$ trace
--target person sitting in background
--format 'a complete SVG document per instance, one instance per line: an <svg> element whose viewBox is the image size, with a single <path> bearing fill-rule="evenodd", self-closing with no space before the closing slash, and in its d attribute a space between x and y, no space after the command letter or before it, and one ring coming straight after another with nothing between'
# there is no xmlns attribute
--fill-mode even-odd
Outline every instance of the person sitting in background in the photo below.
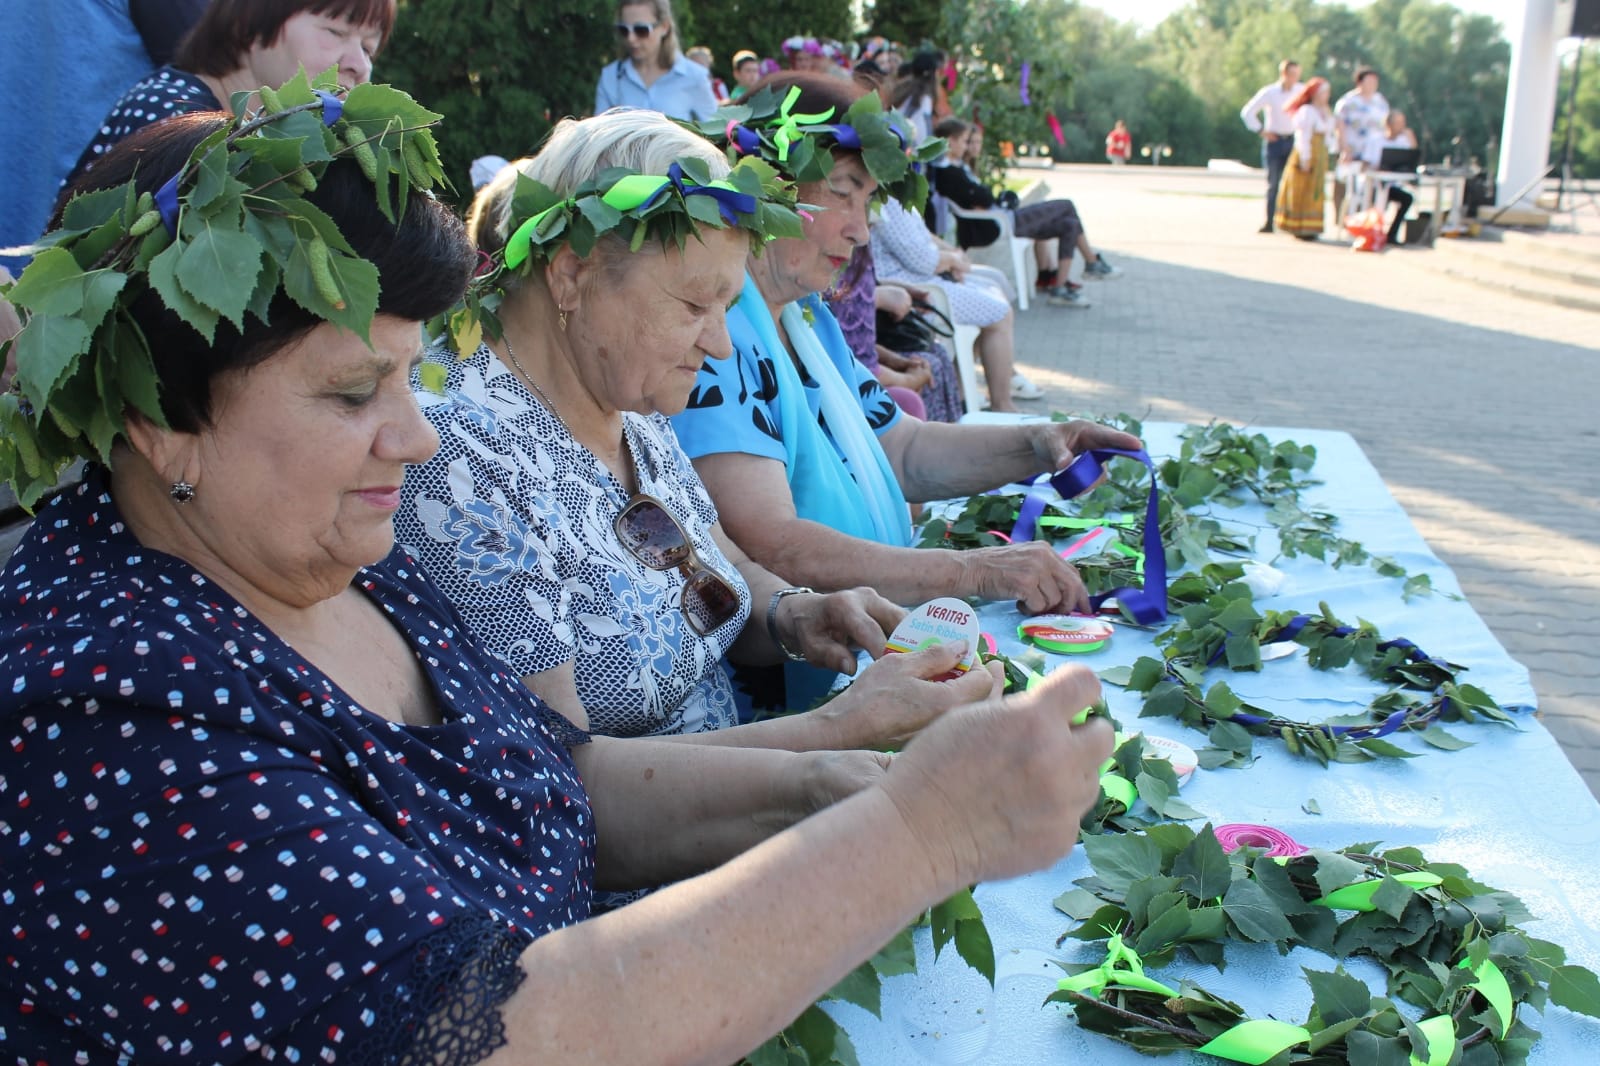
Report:
<svg viewBox="0 0 1600 1066"><path fill-rule="evenodd" d="M898 71L890 70L896 77L890 88L889 105L901 112L911 121L920 144L935 137L934 126L941 116L937 114L940 96L939 75L942 65L942 54L932 49L924 48L915 53L909 62L902 65Z"/></svg>
<svg viewBox="0 0 1600 1066"><path fill-rule="evenodd" d="M894 284L879 284L871 246L857 247L848 267L823 295L856 359L871 372L905 413L921 420L957 421L964 410L959 384L951 357L932 339L900 350L880 342L879 325L880 321L905 322L914 312L914 296L910 290Z"/></svg>
<svg viewBox="0 0 1600 1066"><path fill-rule="evenodd" d="M1390 110L1385 119L1385 138L1369 150L1370 164L1375 168L1380 164L1383 148L1415 149L1418 143L1414 132L1408 127L1406 114L1397 110ZM1387 244L1392 245L1397 243L1402 226L1415 199L1414 195L1400 182L1385 182L1385 193L1388 203L1394 205L1395 211L1387 231Z"/></svg>
<svg viewBox="0 0 1600 1066"><path fill-rule="evenodd" d="M616 5L616 29L621 56L603 68L595 88L595 115L616 107L628 107L661 112L672 118L684 120L704 119L717 107L707 69L681 53L670 0L624 0Z"/></svg>
<svg viewBox="0 0 1600 1066"><path fill-rule="evenodd" d="M906 210L896 199L887 198L871 227L870 244L880 280L943 289L949 300L952 320L957 324L971 325L980 329L974 351L984 368L991 411L1016 411L1013 399L1038 399L1043 391L1014 370L1014 336L1015 314L1010 302L1000 290L980 280L964 251L938 243L918 215Z"/></svg>
<svg viewBox="0 0 1600 1066"><path fill-rule="evenodd" d="M1015 235L1033 239L1037 266L1036 291L1056 306L1088 306L1081 294L1068 281L1062 259L1069 265L1074 249L1084 257L1083 276L1087 279L1108 279L1122 274L1092 247L1074 204L1070 200L1058 199L1018 207L1013 211ZM930 180L935 190L954 204L967 209L993 209L999 204L995 193L975 177L971 165L976 163L982 150L982 129L954 117L939 122L935 134L947 140L947 164L931 168ZM989 245L999 238L1000 225L989 219L957 219L957 243L966 248Z"/></svg>
<svg viewBox="0 0 1600 1066"><path fill-rule="evenodd" d="M761 61L754 51L740 50L733 55L732 68L736 83L729 96L730 100L739 100L761 79Z"/></svg>
<svg viewBox="0 0 1600 1066"><path fill-rule="evenodd" d="M710 48L704 45L697 45L689 48L685 54L689 59L705 68L710 79L713 95L719 106L728 100L729 96L726 85L714 72L714 56Z"/></svg>
<svg viewBox="0 0 1600 1066"><path fill-rule="evenodd" d="M750 257L744 292L727 318L736 355L728 363L706 362L675 428L735 543L760 564L796 584L832 589L870 584L892 601L910 605L947 595L1017 600L1031 613L1087 608L1088 595L1075 570L1042 542L969 550L912 549L907 503L963 496L1063 466L1088 447L1137 448L1133 436L1087 422L1010 425L955 425L906 419L857 360L818 293L833 284L857 247L868 240L868 206L886 194L918 207L927 187L911 163L933 150L913 142L909 122L859 86L823 76L786 73L770 78L741 122L714 119L698 128L738 153L755 153L799 184L799 201L809 206L800 236L771 240L761 255ZM780 150L776 131L791 129L777 114L784 102L790 114L828 116L800 128L807 151ZM790 704L818 682L796 668L790 672Z"/></svg>
<svg viewBox="0 0 1600 1066"><path fill-rule="evenodd" d="M589 737L535 698L479 642L403 551L394 551L391 520L405 463L425 460L438 443L408 387L420 352L420 321L447 310L468 282L476 255L456 218L419 187L401 200L397 225L347 148L314 165L313 219L286 190L282 152L266 152L267 131L209 145L221 173L247 154L251 181L271 180L241 199L263 233L293 227L326 234L339 301L274 283L244 311L256 273L224 278L241 310L238 328L211 305L150 278L119 186L131 179L130 202L176 176L179 211L200 210L191 152L230 127L229 118L194 114L159 124L106 154L72 193L118 190L82 207L117 228L118 251L100 268L124 280L96 317L81 308L33 309L27 328L88 337L80 373L31 347L18 370L46 416L102 410L113 441L46 437L43 459L56 469L83 455L106 464L48 502L0 577L0 778L9 796L0 835L0 899L6 900L7 964L0 969L0 1030L9 1056L25 1061L735 1062L798 1015L934 902L978 880L1012 877L1049 865L1072 848L1080 816L1098 799L1098 764L1111 752L1111 727L1071 720L1100 696L1093 673L1064 667L1044 687L948 714L893 759L873 752L798 753ZM646 901L593 917L594 889L675 882ZM183 321L211 307L214 342ZM626 973L626 1010L596 1009L616 999Z"/></svg>
<svg viewBox="0 0 1600 1066"><path fill-rule="evenodd" d="M350 0L346 4L323 0L281 0L272 4L251 0L213 0L172 56L172 61L129 89L107 114L97 135L84 149L68 182L94 165L96 160L122 139L145 126L171 116L196 111L230 110L234 93L251 93L249 109L260 107L259 86L278 88L302 70L312 75L336 68L339 82L347 89L370 80L373 59L386 43L394 25L396 0Z"/></svg>

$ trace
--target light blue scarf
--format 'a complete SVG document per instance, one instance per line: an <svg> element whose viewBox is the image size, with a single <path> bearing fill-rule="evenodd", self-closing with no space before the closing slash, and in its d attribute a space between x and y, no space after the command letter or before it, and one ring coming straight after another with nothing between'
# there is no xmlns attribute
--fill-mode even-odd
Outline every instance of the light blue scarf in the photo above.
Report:
<svg viewBox="0 0 1600 1066"><path fill-rule="evenodd" d="M817 295L786 306L782 314L785 329L806 372L819 385L820 413L832 434L831 442L808 405L805 387L778 334L776 326L753 280L748 276L736 312L728 317L728 326L735 347L743 351L759 348L772 356L787 475L798 516L849 535L895 546L909 546L911 534L907 504L891 465L864 417L854 384L845 380L827 352L850 352L836 320ZM802 304L810 309L812 321L807 323Z"/></svg>

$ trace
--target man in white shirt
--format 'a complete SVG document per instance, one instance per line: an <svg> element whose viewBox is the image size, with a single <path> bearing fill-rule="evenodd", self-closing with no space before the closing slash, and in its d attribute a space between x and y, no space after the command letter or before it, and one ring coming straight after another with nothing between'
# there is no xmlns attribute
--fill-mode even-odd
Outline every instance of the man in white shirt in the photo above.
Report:
<svg viewBox="0 0 1600 1066"><path fill-rule="evenodd" d="M1260 135L1262 142L1262 165L1267 175L1266 220L1259 232L1272 233L1280 180L1293 147L1293 120L1286 107L1299 89L1300 67L1294 59L1284 59L1279 65L1279 79L1262 87L1241 109L1240 116L1247 128Z"/></svg>

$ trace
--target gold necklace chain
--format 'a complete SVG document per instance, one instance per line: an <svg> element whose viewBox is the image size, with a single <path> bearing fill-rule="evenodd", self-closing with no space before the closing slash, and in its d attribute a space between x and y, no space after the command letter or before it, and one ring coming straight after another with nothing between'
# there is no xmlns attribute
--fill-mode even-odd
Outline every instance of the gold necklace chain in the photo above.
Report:
<svg viewBox="0 0 1600 1066"><path fill-rule="evenodd" d="M507 335L502 334L501 340L513 365L526 383L534 392L550 414L556 420L568 437L576 443L582 444L565 421L554 403L518 360ZM624 420L622 440L622 454L632 461L632 449Z"/></svg>
<svg viewBox="0 0 1600 1066"><path fill-rule="evenodd" d="M517 358L507 335L502 335L501 340L513 365L526 383L530 386L543 404L570 438L577 439L555 405L536 381L526 370Z"/></svg>

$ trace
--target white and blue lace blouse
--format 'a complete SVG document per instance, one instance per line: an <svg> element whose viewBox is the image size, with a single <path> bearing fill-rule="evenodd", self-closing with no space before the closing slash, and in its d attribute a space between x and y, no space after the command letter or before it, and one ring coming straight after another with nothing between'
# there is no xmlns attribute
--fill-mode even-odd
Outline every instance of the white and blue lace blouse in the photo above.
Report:
<svg viewBox="0 0 1600 1066"><path fill-rule="evenodd" d="M749 589L711 537L717 511L664 416L622 413L640 490L662 501L685 528L699 557L740 592L740 611L705 637L688 626L680 606L684 578L676 571L652 571L622 547L611 525L629 497L624 487L596 456L576 441L486 345L465 360L434 352L449 374L442 396L417 385L418 400L441 437L440 451L428 463L408 469L396 532L453 602L479 638L522 676L574 662L577 690L595 733L619 736L678 734L726 727L737 723L732 687L720 662L749 617Z"/></svg>

